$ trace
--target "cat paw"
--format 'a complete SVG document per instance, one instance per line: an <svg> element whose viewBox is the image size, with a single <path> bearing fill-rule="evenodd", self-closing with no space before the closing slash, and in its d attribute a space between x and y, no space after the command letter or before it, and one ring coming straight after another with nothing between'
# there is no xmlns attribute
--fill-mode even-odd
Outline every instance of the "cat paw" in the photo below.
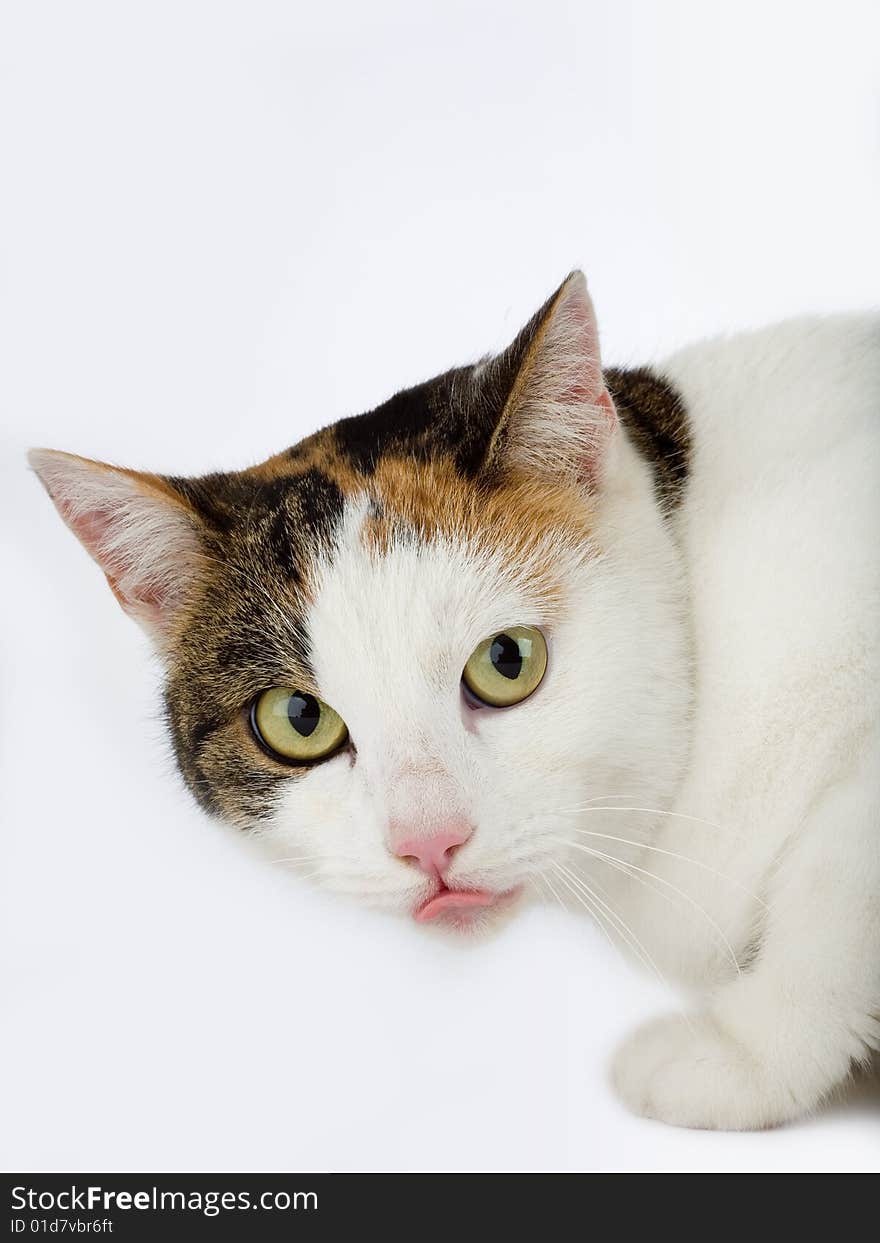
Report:
<svg viewBox="0 0 880 1243"><path fill-rule="evenodd" d="M789 1090L741 1045L706 1014L686 1018L678 1015L656 1019L637 1030L619 1049L612 1063L612 1081L620 1097L633 1112L671 1124L691 1128L735 1130L757 1129L782 1123L801 1112L803 1107Z"/></svg>

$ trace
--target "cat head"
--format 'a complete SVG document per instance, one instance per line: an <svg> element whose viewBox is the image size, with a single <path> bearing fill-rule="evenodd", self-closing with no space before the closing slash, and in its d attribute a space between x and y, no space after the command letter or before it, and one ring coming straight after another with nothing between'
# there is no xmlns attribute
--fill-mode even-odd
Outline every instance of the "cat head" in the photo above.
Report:
<svg viewBox="0 0 880 1243"><path fill-rule="evenodd" d="M615 791L662 798L676 770L683 736L684 654L675 558L648 472L622 433L600 364L595 318L583 276L574 272L502 354L399 393L371 413L344 419L253 469L192 479L141 473L41 449L30 459L64 519L99 564L120 604L149 632L165 664L167 719L180 769L195 797L209 812L261 837L276 855L334 888L384 907L461 925L482 921L569 854L579 807Z"/></svg>

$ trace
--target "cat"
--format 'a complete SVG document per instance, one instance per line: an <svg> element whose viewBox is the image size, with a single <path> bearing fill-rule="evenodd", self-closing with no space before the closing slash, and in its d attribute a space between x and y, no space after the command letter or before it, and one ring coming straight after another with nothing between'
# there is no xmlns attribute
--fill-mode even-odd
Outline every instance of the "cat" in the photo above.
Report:
<svg viewBox="0 0 880 1243"><path fill-rule="evenodd" d="M63 518L102 568L121 606L146 629L164 661L166 717L181 773L199 803L330 887L423 922L467 931L494 923L528 891L583 905L631 956L692 992L693 1011L659 1018L633 1033L613 1059L612 1078L623 1101L637 1113L688 1127L740 1129L777 1125L814 1109L880 1046L880 556L880 316L811 317L687 348L659 366L603 370L595 314L582 273L572 273L504 352L402 391L369 413L341 420L253 469L189 478L140 473L42 449L29 458Z"/></svg>

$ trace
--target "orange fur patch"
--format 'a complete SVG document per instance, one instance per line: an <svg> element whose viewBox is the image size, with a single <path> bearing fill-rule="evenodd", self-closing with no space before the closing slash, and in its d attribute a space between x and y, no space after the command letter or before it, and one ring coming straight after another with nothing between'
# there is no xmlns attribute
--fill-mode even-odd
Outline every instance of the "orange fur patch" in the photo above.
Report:
<svg viewBox="0 0 880 1243"><path fill-rule="evenodd" d="M535 590L548 604L559 600L560 586L551 556L554 547L584 548L591 538L593 513L589 500L577 487L513 474L487 488L461 477L449 460L440 459L430 464L418 464L403 458L384 458L370 481L370 492L380 503L379 511L365 520L362 536L367 545L383 554L393 542L396 528L403 525L425 541L441 536L463 540L491 551L501 550L515 563L531 566Z"/></svg>

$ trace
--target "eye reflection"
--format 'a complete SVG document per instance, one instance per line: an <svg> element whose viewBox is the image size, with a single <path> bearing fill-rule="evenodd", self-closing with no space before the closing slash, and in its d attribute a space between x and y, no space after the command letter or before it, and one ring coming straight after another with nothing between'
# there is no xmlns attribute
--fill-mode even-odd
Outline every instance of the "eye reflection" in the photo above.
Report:
<svg viewBox="0 0 880 1243"><path fill-rule="evenodd" d="M508 707L521 702L530 696L541 683L547 668L547 644L540 631L532 627L514 626L489 636L477 647L465 666L462 676L463 684L472 697L482 705L494 707Z"/></svg>
<svg viewBox="0 0 880 1243"><path fill-rule="evenodd" d="M290 687L275 687L262 692L253 703L250 716L252 732L263 747L286 763L312 763L330 756L340 749L348 739L347 727L341 717L328 705L309 693Z"/></svg>

